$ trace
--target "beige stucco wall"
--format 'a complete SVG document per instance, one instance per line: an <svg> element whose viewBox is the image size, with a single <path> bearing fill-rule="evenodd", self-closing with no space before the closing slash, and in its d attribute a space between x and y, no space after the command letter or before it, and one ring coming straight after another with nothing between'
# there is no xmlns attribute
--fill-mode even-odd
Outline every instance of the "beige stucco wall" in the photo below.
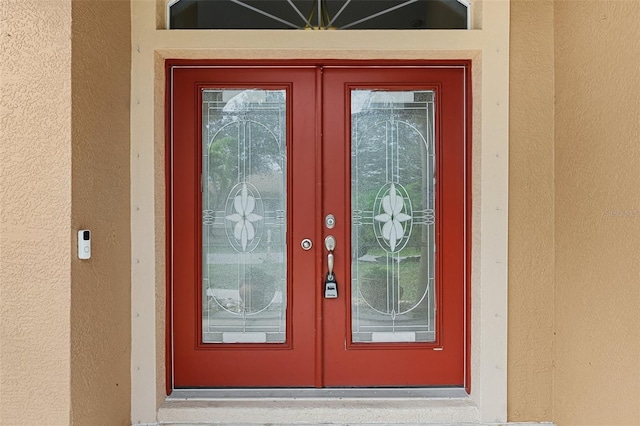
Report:
<svg viewBox="0 0 640 426"><path fill-rule="evenodd" d="M508 417L510 421L547 421L551 419L554 268L554 187L554 91L553 0L534 1L517 0L511 2L510 64L509 219L509 316L508 349Z"/></svg>
<svg viewBox="0 0 640 426"><path fill-rule="evenodd" d="M137 5L132 10L140 25L134 32L133 53L129 44L128 1L0 0L0 108L0 424L40 424L45 417L49 424L128 424L131 374L137 382L135 419L153 421L156 405L164 393L162 136L154 138L154 123L163 128L153 96L162 108L161 88L149 77L165 55L237 57L262 53L262 57L350 57L349 45L359 46L361 57L407 57L438 56L441 33L418 40L393 39L366 41L308 34L299 40L201 39L198 35L174 34L155 30L153 21L139 15L153 8ZM635 0L573 2L513 0L511 6L510 114L508 416L511 421L554 420L561 424L640 424L640 314L640 272L638 239L640 228L640 131L639 2ZM493 34L482 32L488 43L457 35L447 43L449 50L471 45L471 51L459 55L499 54L489 47ZM85 227L93 229L94 259L82 263L75 258L76 230ZM132 129L137 135L129 152L129 63L131 56L140 64L133 77ZM129 367L130 324L138 329L136 364ZM490 138L496 131L486 128L484 167L493 168ZM484 98L482 114L497 114L496 99ZM129 273L134 279L135 312L131 310ZM486 190L484 200L486 213L496 210ZM139 204L129 203L130 169L134 176L132 199ZM134 217L134 242L129 240L130 215ZM479 363L474 367L490 377L493 371ZM406 51L393 51L391 43L404 43ZM320 42L327 43L334 51L316 49Z"/></svg>
<svg viewBox="0 0 640 426"><path fill-rule="evenodd" d="M555 5L555 85L556 99L555 122L555 187L556 265L553 417L560 425L613 424L640 424L640 64L640 2L633 0L609 1L596 0L587 2L557 1Z"/></svg>
<svg viewBox="0 0 640 426"><path fill-rule="evenodd" d="M68 424L70 415L70 352L71 254L70 246L71 236L71 5L69 0L1 0L0 8L0 118L0 425L29 425L42 424L44 418L51 424Z"/></svg>
<svg viewBox="0 0 640 426"><path fill-rule="evenodd" d="M640 314L640 267L639 260L640 202L640 95L640 30L640 1L526 1L514 0L511 7L509 283L509 387L508 414L511 421L552 420L560 425L607 424L640 425Z"/></svg>
<svg viewBox="0 0 640 426"><path fill-rule="evenodd" d="M0 192L0 421L1 425L130 424L130 228L129 211L130 6L129 1L1 1L1 86ZM80 261L75 254L77 229L92 229L92 260Z"/></svg>
<svg viewBox="0 0 640 426"><path fill-rule="evenodd" d="M131 290L130 209L129 127L130 105L130 2L126 0L99 1L72 0L72 208L71 221L74 233L79 229L92 229L92 259L79 260L73 255L71 265L72 289L71 320L71 393L72 423L80 425L130 425Z"/></svg>

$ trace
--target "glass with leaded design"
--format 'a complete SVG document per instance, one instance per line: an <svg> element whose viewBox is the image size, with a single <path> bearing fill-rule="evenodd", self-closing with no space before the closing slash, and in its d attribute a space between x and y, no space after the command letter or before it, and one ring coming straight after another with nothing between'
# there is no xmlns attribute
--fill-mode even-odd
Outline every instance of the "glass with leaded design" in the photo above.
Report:
<svg viewBox="0 0 640 426"><path fill-rule="evenodd" d="M352 341L365 343L402 342L435 342L436 303L435 292L435 193L434 92L429 90L351 90L351 138L352 295Z"/></svg>
<svg viewBox="0 0 640 426"><path fill-rule="evenodd" d="M202 338L204 343L280 343L286 340L287 271L286 248L286 90L238 89L204 89L202 93L202 296Z"/></svg>

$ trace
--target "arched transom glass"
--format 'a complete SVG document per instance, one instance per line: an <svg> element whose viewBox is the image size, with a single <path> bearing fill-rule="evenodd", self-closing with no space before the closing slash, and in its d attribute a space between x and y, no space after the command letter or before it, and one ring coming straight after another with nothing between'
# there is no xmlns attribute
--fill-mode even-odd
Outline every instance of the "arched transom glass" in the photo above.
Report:
<svg viewBox="0 0 640 426"><path fill-rule="evenodd" d="M173 29L303 29L318 30L353 29L470 29L469 5L466 0L173 0L168 5L168 28Z"/></svg>

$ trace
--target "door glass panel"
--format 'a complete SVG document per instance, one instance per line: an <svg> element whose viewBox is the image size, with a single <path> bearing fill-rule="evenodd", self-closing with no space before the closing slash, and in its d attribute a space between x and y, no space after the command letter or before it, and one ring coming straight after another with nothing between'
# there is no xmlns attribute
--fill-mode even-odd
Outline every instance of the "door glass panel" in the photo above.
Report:
<svg viewBox="0 0 640 426"><path fill-rule="evenodd" d="M208 89L202 91L202 257L203 272L202 287L202 338L204 343L261 343L284 342L286 334L286 270L286 94L284 90Z"/></svg>
<svg viewBox="0 0 640 426"><path fill-rule="evenodd" d="M352 216L352 342L430 342L435 340L435 163L434 140L434 91L405 91L353 90L351 94L352 156L351 194Z"/></svg>

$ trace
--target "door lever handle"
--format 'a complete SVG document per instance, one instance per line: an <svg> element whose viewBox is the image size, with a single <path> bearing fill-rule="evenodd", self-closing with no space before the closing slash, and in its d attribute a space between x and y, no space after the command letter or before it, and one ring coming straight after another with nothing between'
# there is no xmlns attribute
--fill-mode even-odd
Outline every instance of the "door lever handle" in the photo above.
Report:
<svg viewBox="0 0 640 426"><path fill-rule="evenodd" d="M333 253L331 252L329 252L327 257L328 269L328 274L330 279L334 278L333 277L334 257Z"/></svg>

